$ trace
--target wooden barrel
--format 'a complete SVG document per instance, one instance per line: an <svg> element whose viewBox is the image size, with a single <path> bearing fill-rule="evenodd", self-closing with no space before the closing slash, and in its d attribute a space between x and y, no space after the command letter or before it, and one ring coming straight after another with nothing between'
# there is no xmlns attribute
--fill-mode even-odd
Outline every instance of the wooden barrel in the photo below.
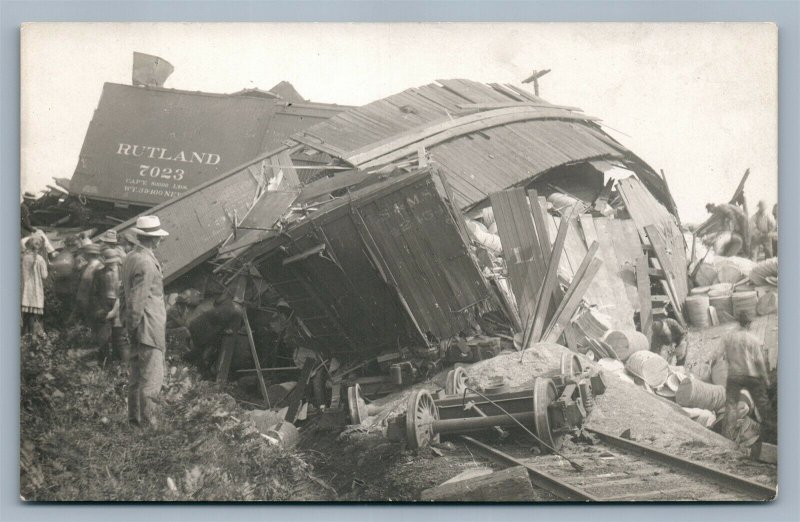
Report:
<svg viewBox="0 0 800 522"><path fill-rule="evenodd" d="M688 319L690 324L697 327L707 327L709 323L709 317L708 313L709 303L709 297L706 295L692 295L687 297L685 302Z"/></svg>
<svg viewBox="0 0 800 522"><path fill-rule="evenodd" d="M633 330L609 330L605 335L602 340L612 347L614 351L618 356L619 360L626 361L634 352L651 349L647 338L643 333Z"/></svg>
<svg viewBox="0 0 800 522"><path fill-rule="evenodd" d="M593 309L584 312L577 317L574 322L578 325L586 337L597 339L602 339L605 334L611 329L612 325L609 317Z"/></svg>
<svg viewBox="0 0 800 522"><path fill-rule="evenodd" d="M754 319L756 316L756 310L758 303L757 293L754 291L747 291L743 292L737 292L733 294L732 299L733 317L738 317L743 311L750 319Z"/></svg>
<svg viewBox="0 0 800 522"><path fill-rule="evenodd" d="M730 295L724 295L722 296L717 296L709 298L709 304L715 308L719 316L723 312L728 315L733 317L733 309L732 300Z"/></svg>
<svg viewBox="0 0 800 522"><path fill-rule="evenodd" d="M776 313L778 308L778 297L776 291L770 291L766 292L758 299L757 310L758 315L767 315L771 313Z"/></svg>
<svg viewBox="0 0 800 522"><path fill-rule="evenodd" d="M686 407L700 408L716 412L721 410L725 407L726 393L725 386L707 383L695 378L689 378L681 382L676 393L675 399L678 405Z"/></svg>
<svg viewBox="0 0 800 522"><path fill-rule="evenodd" d="M733 285L729 283L717 283L709 287L708 296L711 297L717 297L730 295L732 291Z"/></svg>
<svg viewBox="0 0 800 522"><path fill-rule="evenodd" d="M717 281L717 270L713 265L703 262L697 270L697 272L694 277L695 284L702 287L711 285Z"/></svg>
<svg viewBox="0 0 800 522"><path fill-rule="evenodd" d="M657 354L649 351L636 351L629 356L626 362L626 370L633 375L639 378L653 388L657 388L665 383L670 373L667 361Z"/></svg>

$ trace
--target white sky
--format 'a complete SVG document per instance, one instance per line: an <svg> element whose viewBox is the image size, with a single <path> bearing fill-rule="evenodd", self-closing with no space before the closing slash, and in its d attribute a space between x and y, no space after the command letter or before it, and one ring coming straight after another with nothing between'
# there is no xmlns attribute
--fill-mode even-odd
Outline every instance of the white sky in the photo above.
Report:
<svg viewBox="0 0 800 522"><path fill-rule="evenodd" d="M487 82L518 83L534 69L553 69L541 82L541 96L554 103L581 107L586 113L601 118L611 134L656 169L664 169L684 222L703 220L707 201L728 200L746 167L752 170L746 193L752 209L759 198L771 204L777 200L777 29L771 24L155 24L58 24L29 24L22 30L22 190L42 190L52 177L72 177L81 146L104 82L131 84L132 51L158 55L176 67L164 87L211 92L232 92L253 86L267 89L282 80L290 80L304 97L315 101L359 105L438 79L463 78Z"/></svg>

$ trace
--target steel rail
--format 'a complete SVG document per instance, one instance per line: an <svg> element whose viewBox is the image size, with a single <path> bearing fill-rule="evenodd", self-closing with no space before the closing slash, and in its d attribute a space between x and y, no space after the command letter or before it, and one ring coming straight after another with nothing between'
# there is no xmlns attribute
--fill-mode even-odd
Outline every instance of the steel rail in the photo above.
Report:
<svg viewBox="0 0 800 522"><path fill-rule="evenodd" d="M505 464L509 466L522 466L526 468L533 484L548 491L563 500L574 501L587 501L600 502L604 499L593 495L582 489L571 485L562 481L535 467L468 436L462 435L459 438L474 449L499 463Z"/></svg>
<svg viewBox="0 0 800 522"><path fill-rule="evenodd" d="M755 500L773 500L777 495L777 490L738 476L713 468L690 461L684 458L605 433L596 429L584 428L584 430L597 436L607 444L660 462L701 476L727 488L736 490L753 496Z"/></svg>

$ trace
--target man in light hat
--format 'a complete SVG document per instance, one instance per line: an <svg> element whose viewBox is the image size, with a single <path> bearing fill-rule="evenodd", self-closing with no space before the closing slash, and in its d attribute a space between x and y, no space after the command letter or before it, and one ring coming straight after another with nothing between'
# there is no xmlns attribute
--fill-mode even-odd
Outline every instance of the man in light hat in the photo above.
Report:
<svg viewBox="0 0 800 522"><path fill-rule="evenodd" d="M100 244L103 251L110 249L114 250L120 259L120 263L124 259L127 253L118 243L118 236L116 230L110 229L101 234L97 239Z"/></svg>
<svg viewBox="0 0 800 522"><path fill-rule="evenodd" d="M36 198L34 194L26 191L23 195L23 199L20 210L21 214L21 236L24 237L33 233L36 229L32 224L30 216L31 210L31 206Z"/></svg>
<svg viewBox="0 0 800 522"><path fill-rule="evenodd" d="M109 248L103 251L103 268L99 270L94 279L93 290L93 303L94 309L93 320L93 330L100 349L101 357L116 356L122 356L120 344L123 329L120 323L115 329L114 318L110 316L117 304L119 281L119 267L122 261L115 249Z"/></svg>
<svg viewBox="0 0 800 522"><path fill-rule="evenodd" d="M774 217L767 212L767 206L766 201L762 200L758 202L758 209L751 219L751 229L753 233L751 243L751 250L753 260L757 261L759 247L764 248L765 260L773 257L773 249L772 240L776 225Z"/></svg>
<svg viewBox="0 0 800 522"><path fill-rule="evenodd" d="M155 427L157 423L156 414L156 401L163 383L164 365L166 314L163 291L163 278L161 266L154 253L162 238L168 236L168 232L162 229L158 216L140 216L134 229L138 244L127 256L122 265L121 278L120 312L123 324L128 330L131 346L129 361L130 369L128 388L128 419L131 424Z"/></svg>

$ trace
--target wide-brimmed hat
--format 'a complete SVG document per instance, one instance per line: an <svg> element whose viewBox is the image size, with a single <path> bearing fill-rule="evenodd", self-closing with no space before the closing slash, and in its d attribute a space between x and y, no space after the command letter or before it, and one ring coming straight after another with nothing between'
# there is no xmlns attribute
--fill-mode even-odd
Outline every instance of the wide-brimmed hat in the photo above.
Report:
<svg viewBox="0 0 800 522"><path fill-rule="evenodd" d="M99 241L112 244L117 244L117 234L115 230L111 229L106 231L97 238Z"/></svg>
<svg viewBox="0 0 800 522"><path fill-rule="evenodd" d="M121 258L118 251L114 249L107 249L103 251L103 262L106 264L119 263L123 262Z"/></svg>
<svg viewBox="0 0 800 522"><path fill-rule="evenodd" d="M23 199L36 199L36 195L33 193L29 191L25 191L23 195Z"/></svg>
<svg viewBox="0 0 800 522"><path fill-rule="evenodd" d="M147 216L142 216L137 218L136 225L132 229L137 235L153 237L164 237L170 234L166 231L162 229L158 216L152 215Z"/></svg>

